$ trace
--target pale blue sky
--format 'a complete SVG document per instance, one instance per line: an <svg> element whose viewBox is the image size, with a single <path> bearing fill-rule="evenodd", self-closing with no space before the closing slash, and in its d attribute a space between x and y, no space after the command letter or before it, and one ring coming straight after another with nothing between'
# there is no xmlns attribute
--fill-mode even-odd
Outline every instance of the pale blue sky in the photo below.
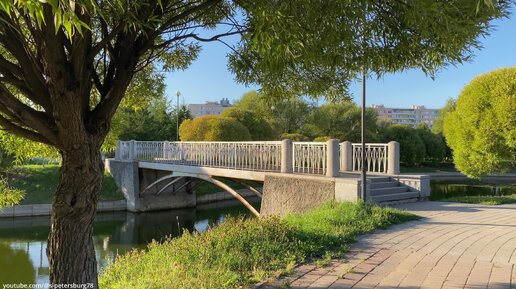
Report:
<svg viewBox="0 0 516 289"><path fill-rule="evenodd" d="M425 76L423 72L413 70L386 76L379 80L369 80L367 84L367 105L376 104L398 107L409 107L413 104L425 105L430 108L441 108L449 97L456 98L464 86L475 76L500 67L516 66L516 17L495 22L496 28L491 35L481 41L484 47L482 50L476 52L472 62L445 69L438 74L435 80ZM258 87L247 87L236 82L233 75L228 71L226 55L229 49L219 43L210 43L205 45L199 57L187 70L168 73L166 79L167 88L166 93L169 98L175 100L175 94L177 90L181 91L184 102L189 103L203 103L207 101L217 101L224 97L233 100L240 98L242 94ZM355 97L359 101L361 91L360 82L351 86L350 91Z"/></svg>

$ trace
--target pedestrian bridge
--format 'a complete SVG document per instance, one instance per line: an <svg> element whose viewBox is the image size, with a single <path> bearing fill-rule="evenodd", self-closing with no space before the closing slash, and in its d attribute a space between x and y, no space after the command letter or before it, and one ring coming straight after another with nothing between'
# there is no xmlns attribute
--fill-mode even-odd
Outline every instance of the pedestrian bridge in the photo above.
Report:
<svg viewBox="0 0 516 289"><path fill-rule="evenodd" d="M398 142L380 143L370 143L365 146L365 163L361 162L362 145L345 141L341 143L337 140L330 140L326 142L294 142L290 140L281 141L247 142L180 142L158 141L120 141L117 146L114 159L107 160L107 166L126 195L129 204L133 203L135 211L142 209L136 199L143 199L149 195L159 196L169 190L172 194L188 187L191 182L199 179L213 183L242 201L253 213L258 214L239 194L226 184L223 180L232 180L242 185L262 197L262 211L270 211L267 202L276 203L283 201L290 204L282 204L292 207L291 201L297 199L294 203L304 203L301 207L323 202L329 199L356 200L360 194L360 186L359 173L364 165L369 175L366 194L371 199L377 201L390 201L398 199L414 199L424 198L429 191L424 183L421 187L422 176L403 176L399 174L399 161L400 151ZM263 193L247 183L241 180L249 180L263 183ZM299 211L291 208L286 211ZM163 205L162 199L159 203Z"/></svg>

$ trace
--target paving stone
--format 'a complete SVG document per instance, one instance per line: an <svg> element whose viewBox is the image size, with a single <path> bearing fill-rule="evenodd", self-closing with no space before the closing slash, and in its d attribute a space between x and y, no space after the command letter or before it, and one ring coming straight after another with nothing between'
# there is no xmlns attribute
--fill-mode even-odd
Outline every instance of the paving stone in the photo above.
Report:
<svg viewBox="0 0 516 289"><path fill-rule="evenodd" d="M378 289L389 288L466 288L471 289L512 288L516 289L516 204L497 206L490 206L435 202L422 202L395 206L425 217L424 219L393 226L386 230L377 230L372 234L361 236L342 260L333 260L328 267L318 268L312 265L304 265L296 268L292 276L291 288L344 289L374 288Z"/></svg>

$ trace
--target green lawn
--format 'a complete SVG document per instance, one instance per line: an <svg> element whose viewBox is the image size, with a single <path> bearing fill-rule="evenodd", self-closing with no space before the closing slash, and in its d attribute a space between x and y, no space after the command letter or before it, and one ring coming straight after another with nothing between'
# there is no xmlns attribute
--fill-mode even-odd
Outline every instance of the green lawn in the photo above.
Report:
<svg viewBox="0 0 516 289"><path fill-rule="evenodd" d="M54 191L55 191L58 183L59 173L59 165L55 164L49 164L45 165L25 165L15 167L10 173L10 186L25 192L24 198L20 204L38 204L51 203ZM106 173L104 180L103 189L100 196L100 200L106 201L115 200L120 200L124 198L122 194L118 189L112 177Z"/></svg>
<svg viewBox="0 0 516 289"><path fill-rule="evenodd" d="M205 232L191 234L187 232L179 238L170 239L161 244L155 243L150 244L147 250L135 250L117 258L100 276L100 287L107 288L252 288L255 283L269 277L290 272L297 264L309 261L324 260L343 255L358 235L380 228L385 228L393 224L418 218L408 213L390 208L382 208L364 203L330 203L306 214L290 216L284 219L274 218L230 218L220 225Z"/></svg>
<svg viewBox="0 0 516 289"><path fill-rule="evenodd" d="M441 199L441 201L453 202L466 203L474 204L491 205L498 205L516 203L516 193L511 195L495 196L494 195L488 196L465 196L453 197Z"/></svg>
<svg viewBox="0 0 516 289"><path fill-rule="evenodd" d="M429 165L413 166L409 167L401 165L400 169L400 173L428 173L433 172L431 173L438 172L457 172L456 168L451 164L440 164L435 166Z"/></svg>

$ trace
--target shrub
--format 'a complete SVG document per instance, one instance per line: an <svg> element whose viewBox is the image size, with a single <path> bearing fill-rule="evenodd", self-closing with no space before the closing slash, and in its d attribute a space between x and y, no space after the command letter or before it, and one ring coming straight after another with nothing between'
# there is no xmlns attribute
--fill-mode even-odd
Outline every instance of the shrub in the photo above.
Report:
<svg viewBox="0 0 516 289"><path fill-rule="evenodd" d="M429 129L425 128L419 128L415 130L424 144L425 148L425 156L424 158L425 162L434 163L434 164L438 163L443 162L446 152L446 146L443 138L439 135L432 133Z"/></svg>
<svg viewBox="0 0 516 289"><path fill-rule="evenodd" d="M290 139L294 141L309 141L309 138L306 136L302 134L298 133L283 133L280 137L281 140L288 139Z"/></svg>
<svg viewBox="0 0 516 289"><path fill-rule="evenodd" d="M507 171L516 165L516 67L498 69L475 78L466 86L458 97L455 110L444 117L444 133L447 142L453 152L453 159L457 169L471 177L478 177L491 173L499 173Z"/></svg>
<svg viewBox="0 0 516 289"><path fill-rule="evenodd" d="M319 136L317 137L312 141L317 142L325 142L333 138L329 136Z"/></svg>
<svg viewBox="0 0 516 289"><path fill-rule="evenodd" d="M180 127L180 138L184 141L247 141L252 139L248 129L242 124L234 118L216 116L212 115L206 115L190 120L185 120Z"/></svg>
<svg viewBox="0 0 516 289"><path fill-rule="evenodd" d="M396 124L386 127L384 133L384 141L396 141L400 143L400 162L401 162L409 166L414 165L418 165L422 163L424 159L425 155L425 146L415 129L405 125Z"/></svg>
<svg viewBox="0 0 516 289"><path fill-rule="evenodd" d="M223 117L229 117L233 118L237 120L245 126L249 131L252 140L259 141L267 141L275 139L275 134L271 126L264 118L249 110L240 109L235 107L225 109L221 115Z"/></svg>

